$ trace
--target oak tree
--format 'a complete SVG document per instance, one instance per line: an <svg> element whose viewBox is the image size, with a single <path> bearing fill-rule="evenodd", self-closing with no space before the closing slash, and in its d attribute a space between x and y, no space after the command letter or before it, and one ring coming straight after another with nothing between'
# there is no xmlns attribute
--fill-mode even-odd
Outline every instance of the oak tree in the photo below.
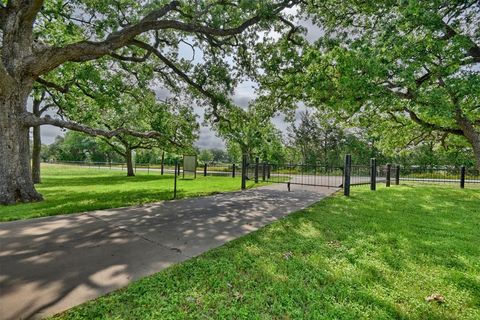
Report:
<svg viewBox="0 0 480 320"><path fill-rule="evenodd" d="M161 72L168 69L195 90L216 97L208 88L208 79L190 77L191 69L202 70L202 63L193 66L178 56L178 48L186 42L193 48L201 48L205 56L214 51L236 57L239 48L244 51L249 49L239 45L258 39L260 31L268 31L273 21L282 15L282 11L298 2L293 0L273 1L165 1L85 1L1 0L0 5L0 153L0 204L42 200L41 195L35 190L30 172L29 141L29 128L48 124L109 138L123 134L145 139L159 135L156 131L140 132L122 127L105 130L69 120L45 116L39 116L27 111L27 101L36 82L60 90L64 88L48 80L49 74L61 67L101 59L118 62L111 67L115 71L121 63L152 63L152 70ZM219 104L211 104L211 112L216 113ZM167 72L165 82L170 79Z"/></svg>

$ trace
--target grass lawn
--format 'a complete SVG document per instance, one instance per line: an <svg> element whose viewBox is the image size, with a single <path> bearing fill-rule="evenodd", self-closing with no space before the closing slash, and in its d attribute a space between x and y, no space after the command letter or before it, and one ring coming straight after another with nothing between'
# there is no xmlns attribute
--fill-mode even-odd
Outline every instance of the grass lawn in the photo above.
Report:
<svg viewBox="0 0 480 320"><path fill-rule="evenodd" d="M59 319L325 319L480 319L480 191L476 189L461 190L455 187L441 186L396 186L389 189L382 187L376 192L369 191L367 187L353 187L350 199L337 195L255 232L195 258L133 283L128 287L75 308L56 317ZM425 298L433 294L442 295L444 302L427 302Z"/></svg>
<svg viewBox="0 0 480 320"><path fill-rule="evenodd" d="M36 186L37 190L43 195L45 200L37 203L21 204L10 206L0 206L0 221L6 221L80 212L141 204L163 200L170 200L173 196L173 174L161 176L158 171L154 172L138 171L136 177L126 177L126 172L120 170L92 169L61 165L52 165L44 164L42 170L42 183ZM197 175L197 179L179 179L177 186L177 198L192 197L236 190L240 189L241 184L240 177L233 178ZM253 181L247 181L248 188L254 186Z"/></svg>

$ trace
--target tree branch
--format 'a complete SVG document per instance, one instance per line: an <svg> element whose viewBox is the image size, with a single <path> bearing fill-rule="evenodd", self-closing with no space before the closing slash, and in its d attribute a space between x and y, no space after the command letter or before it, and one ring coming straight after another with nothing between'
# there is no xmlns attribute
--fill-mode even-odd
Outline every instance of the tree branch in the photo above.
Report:
<svg viewBox="0 0 480 320"><path fill-rule="evenodd" d="M103 141L111 147L114 151L115 152L120 155L124 157L126 157L126 152L124 152L117 147L117 146L110 142L110 140L104 137L102 137L102 141Z"/></svg>
<svg viewBox="0 0 480 320"><path fill-rule="evenodd" d="M413 111L407 108L403 109L407 112L412 120L413 121L423 127L431 130L440 131L463 136L464 132L463 131L459 129L443 127L439 125L428 122L422 119Z"/></svg>
<svg viewBox="0 0 480 320"><path fill-rule="evenodd" d="M160 51L148 44L138 40L133 40L131 43L154 54L157 57L176 74L181 78L188 84L210 99L212 106L214 115L218 120L223 119L221 120L229 121L218 113L217 107L219 100L217 96L211 92L205 89L199 84L194 81L185 73L181 70L172 62L161 53Z"/></svg>
<svg viewBox="0 0 480 320"><path fill-rule="evenodd" d="M471 57L472 58L474 63L480 63L480 48L478 44L474 42L471 38L462 34L458 32L445 22L443 22L446 32L445 37L446 35L449 39L450 38L454 36L461 36L468 40L470 47L467 52L467 56Z"/></svg>
<svg viewBox="0 0 480 320"><path fill-rule="evenodd" d="M19 5L24 11L22 15L22 22L24 25L28 24L29 28L33 28L33 20L34 22L36 16L43 6L44 0L24 0L19 3Z"/></svg>
<svg viewBox="0 0 480 320"><path fill-rule="evenodd" d="M52 88L61 93L68 93L69 89L70 89L69 86L65 86L63 87L55 83L51 82L39 77L39 78L36 79L36 82L45 86L48 87Z"/></svg>
<svg viewBox="0 0 480 320"><path fill-rule="evenodd" d="M180 1L172 1L160 9L155 10L146 16L137 23L126 27L121 30L112 33L103 41L98 42L86 41L82 41L61 47L50 47L34 55L27 63L27 69L30 74L37 77L53 69L67 61L80 62L96 59L111 53L115 50L127 45L132 40L137 36L147 31L172 29L185 32L202 34L222 37L240 34L249 27L261 21L263 17L260 13L246 20L237 27L229 28L215 28L208 26L195 23L186 23L181 21L168 19L161 20L157 20L180 6ZM277 13L286 7L290 7L299 0L285 0L274 7L274 12Z"/></svg>
<svg viewBox="0 0 480 320"><path fill-rule="evenodd" d="M31 113L25 111L22 118L24 124L28 126L52 125L57 127L64 128L85 133L92 136L100 136L104 137L109 138L115 137L122 134L126 134L131 136L141 138L156 139L165 138L162 134L156 131L140 132L125 128L118 128L110 131L97 128L93 128L76 122L64 120L53 118L49 116L42 117L38 117ZM169 141L176 145L177 143L173 141Z"/></svg>

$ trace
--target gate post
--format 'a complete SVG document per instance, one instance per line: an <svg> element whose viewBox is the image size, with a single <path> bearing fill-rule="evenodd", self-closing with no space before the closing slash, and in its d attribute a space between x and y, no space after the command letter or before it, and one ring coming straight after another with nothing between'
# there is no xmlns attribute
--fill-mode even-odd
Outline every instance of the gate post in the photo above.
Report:
<svg viewBox="0 0 480 320"><path fill-rule="evenodd" d="M400 165L398 165L397 164L396 169L395 184L398 185L400 184Z"/></svg>
<svg viewBox="0 0 480 320"><path fill-rule="evenodd" d="M265 162L263 162L262 175L262 181L265 181L266 179L266 166L267 166Z"/></svg>
<svg viewBox="0 0 480 320"><path fill-rule="evenodd" d="M162 151L161 164L161 175L164 175L164 159L165 151Z"/></svg>
<svg viewBox="0 0 480 320"><path fill-rule="evenodd" d="M177 167L179 168L178 160L175 161L174 178L174 188L173 199L177 198L176 197L177 187Z"/></svg>
<svg viewBox="0 0 480 320"><path fill-rule="evenodd" d="M233 163L232 168L232 178L235 178L235 171L236 167L235 163Z"/></svg>
<svg viewBox="0 0 480 320"><path fill-rule="evenodd" d="M387 164L386 182L386 187L390 187L391 183L391 164Z"/></svg>
<svg viewBox="0 0 480 320"><path fill-rule="evenodd" d="M346 196L350 196L350 188L351 168L351 155L349 154L348 153L345 157L344 172L344 195Z"/></svg>
<svg viewBox="0 0 480 320"><path fill-rule="evenodd" d="M242 190L246 189L246 174L247 156L245 153L242 157L241 177L241 188Z"/></svg>
<svg viewBox="0 0 480 320"><path fill-rule="evenodd" d="M373 191L377 190L376 189L376 160L375 158L371 158L370 163L370 189Z"/></svg>
<svg viewBox="0 0 480 320"><path fill-rule="evenodd" d="M258 183L259 181L259 159L257 156L255 159L255 174L254 179L255 183Z"/></svg>
<svg viewBox="0 0 480 320"><path fill-rule="evenodd" d="M207 174L207 163L205 163L204 166L204 175L206 178Z"/></svg>
<svg viewBox="0 0 480 320"><path fill-rule="evenodd" d="M461 171L460 182L460 186L463 190L465 187L465 182L466 170L465 166L461 166Z"/></svg>

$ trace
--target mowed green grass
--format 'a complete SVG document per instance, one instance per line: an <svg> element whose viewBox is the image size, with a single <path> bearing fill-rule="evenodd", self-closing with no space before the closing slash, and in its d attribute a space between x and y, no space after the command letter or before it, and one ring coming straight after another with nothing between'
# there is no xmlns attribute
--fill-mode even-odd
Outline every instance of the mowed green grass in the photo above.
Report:
<svg viewBox="0 0 480 320"><path fill-rule="evenodd" d="M162 176L158 171L154 172L138 171L135 177L127 177L125 171L117 170L80 168L73 166L44 164L42 168L42 183L35 186L44 197L44 201L36 203L20 204L9 206L0 206L0 221L6 221L89 211L94 210L143 204L163 200L169 200L173 198L174 179L172 174ZM220 177L197 175L197 179L193 180L193 176L187 176L183 179L179 177L177 187L177 198L193 197L237 190L241 188L241 182L239 177L234 178L226 176ZM248 187L252 187L254 182L248 181Z"/></svg>
<svg viewBox="0 0 480 320"><path fill-rule="evenodd" d="M352 188L352 196L348 198L337 195L255 232L195 258L138 281L123 289L60 314L55 319L480 319L480 189L425 186L397 186L372 192L363 187ZM444 302L426 302L425 297L437 293L444 298Z"/></svg>

